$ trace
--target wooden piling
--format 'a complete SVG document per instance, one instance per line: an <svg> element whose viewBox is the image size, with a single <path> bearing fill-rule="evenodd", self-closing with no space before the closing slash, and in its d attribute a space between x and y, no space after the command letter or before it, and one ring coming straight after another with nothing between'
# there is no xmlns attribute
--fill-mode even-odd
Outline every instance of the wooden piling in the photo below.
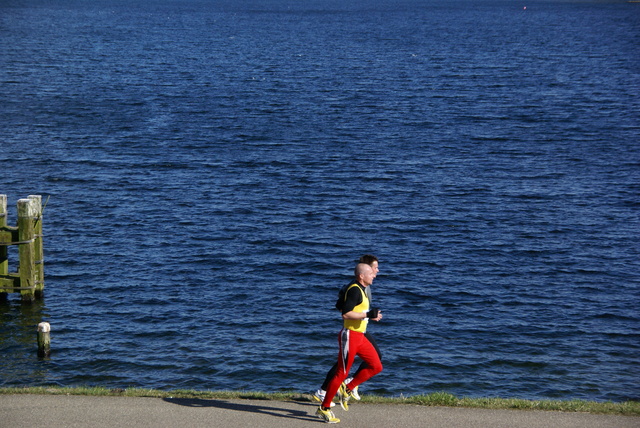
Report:
<svg viewBox="0 0 640 428"><path fill-rule="evenodd" d="M38 357L43 358L49 357L50 353L50 324L46 322L39 323L37 328L38 336Z"/></svg>
<svg viewBox="0 0 640 428"><path fill-rule="evenodd" d="M7 229L7 195L0 195L0 242L11 242L11 233ZM7 245L0 245L0 277L4 276L8 276L9 270ZM8 293L4 291L0 291L0 302L7 300Z"/></svg>
<svg viewBox="0 0 640 428"><path fill-rule="evenodd" d="M36 280L35 257L35 231L34 224L37 217L36 209L31 199L20 199L17 204L18 208L18 232L19 258L20 262L19 269L19 286L22 303L32 303L35 299Z"/></svg>
<svg viewBox="0 0 640 428"><path fill-rule="evenodd" d="M43 222L42 218L43 214L42 199L41 195L29 195L27 199L31 200L33 210L35 214L34 227L34 243L35 291L34 293L36 298L42 298L44 293L44 265L43 242Z"/></svg>
<svg viewBox="0 0 640 428"><path fill-rule="evenodd" d="M7 195L0 195L0 301L7 300L7 293L20 292L22 303L31 303L37 298L42 298L44 291L44 269L42 221L43 209L40 195L31 195L26 199L20 199L17 204L18 210L18 221L16 227L7 226ZM9 273L8 246L18 246L19 260L18 271L14 273Z"/></svg>

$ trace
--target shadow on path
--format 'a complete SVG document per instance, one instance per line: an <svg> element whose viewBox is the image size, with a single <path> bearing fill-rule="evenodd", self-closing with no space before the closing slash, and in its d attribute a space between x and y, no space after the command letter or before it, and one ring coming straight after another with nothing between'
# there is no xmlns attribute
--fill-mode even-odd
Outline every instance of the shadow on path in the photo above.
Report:
<svg viewBox="0 0 640 428"><path fill-rule="evenodd" d="M301 411L283 408L240 403L236 402L231 402L220 400L216 400L173 398L165 398L162 400L169 403L187 407L200 408L212 407L242 412L264 414L277 417L310 421L322 422L319 418L312 416L306 411ZM296 404L304 405L301 402Z"/></svg>

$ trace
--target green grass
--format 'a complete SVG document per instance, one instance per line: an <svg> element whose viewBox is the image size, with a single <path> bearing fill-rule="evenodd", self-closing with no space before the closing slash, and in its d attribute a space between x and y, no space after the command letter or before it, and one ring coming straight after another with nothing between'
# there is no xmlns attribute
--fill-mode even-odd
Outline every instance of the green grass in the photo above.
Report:
<svg viewBox="0 0 640 428"><path fill-rule="evenodd" d="M372 404L388 404L496 409L532 410L574 412L582 412L598 414L636 416L640 416L640 402L630 401L618 403L612 402L598 402L578 400L561 401L557 400L534 400L491 398L459 398L443 391L430 394L405 397L387 397L371 395L362 395L362 402ZM15 394L74 395L99 396L111 396L173 398L222 399L243 399L283 401L311 401L311 395L290 392L274 393L235 391L158 390L133 388L129 389L110 389L99 387L8 387L0 389L0 395Z"/></svg>

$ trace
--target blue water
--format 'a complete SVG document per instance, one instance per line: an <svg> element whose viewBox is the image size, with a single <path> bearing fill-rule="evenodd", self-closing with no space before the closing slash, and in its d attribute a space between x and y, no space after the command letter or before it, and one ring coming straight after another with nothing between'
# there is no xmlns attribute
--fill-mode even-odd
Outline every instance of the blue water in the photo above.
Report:
<svg viewBox="0 0 640 428"><path fill-rule="evenodd" d="M39 385L259 390L309 392L317 388L336 357L340 318L332 308L338 289L348 281L355 259L367 252L380 257L380 273L372 288L374 301L384 311L383 321L370 327L382 351L385 371L362 386L362 392L397 396L445 391L462 396L615 400L640 399L640 48L640 5L623 1L379 0L249 0L57 1L0 2L0 194L8 194L11 225L16 221L15 202L33 193L49 199L45 209L45 299L25 307L13 293L0 308L0 386ZM34 328L40 320L52 323L52 357L37 359ZM17 249L11 247L11 271L16 269Z"/></svg>

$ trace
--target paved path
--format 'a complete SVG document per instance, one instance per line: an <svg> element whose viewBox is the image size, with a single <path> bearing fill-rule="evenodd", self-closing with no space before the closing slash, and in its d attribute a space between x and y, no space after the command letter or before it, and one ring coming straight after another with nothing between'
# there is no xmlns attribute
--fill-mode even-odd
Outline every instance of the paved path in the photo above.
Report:
<svg viewBox="0 0 640 428"><path fill-rule="evenodd" d="M313 414L318 406L308 402L248 400L222 400L153 398L28 395L0 395L0 428L103 428L169 428L174 427L197 428L213 428L244 427L259 428L318 427L327 426ZM354 428L572 428L640 428L640 417L632 417L537 411L493 410L420 406L412 405L386 405L354 403L348 413L336 408L335 415L343 420L337 427Z"/></svg>

